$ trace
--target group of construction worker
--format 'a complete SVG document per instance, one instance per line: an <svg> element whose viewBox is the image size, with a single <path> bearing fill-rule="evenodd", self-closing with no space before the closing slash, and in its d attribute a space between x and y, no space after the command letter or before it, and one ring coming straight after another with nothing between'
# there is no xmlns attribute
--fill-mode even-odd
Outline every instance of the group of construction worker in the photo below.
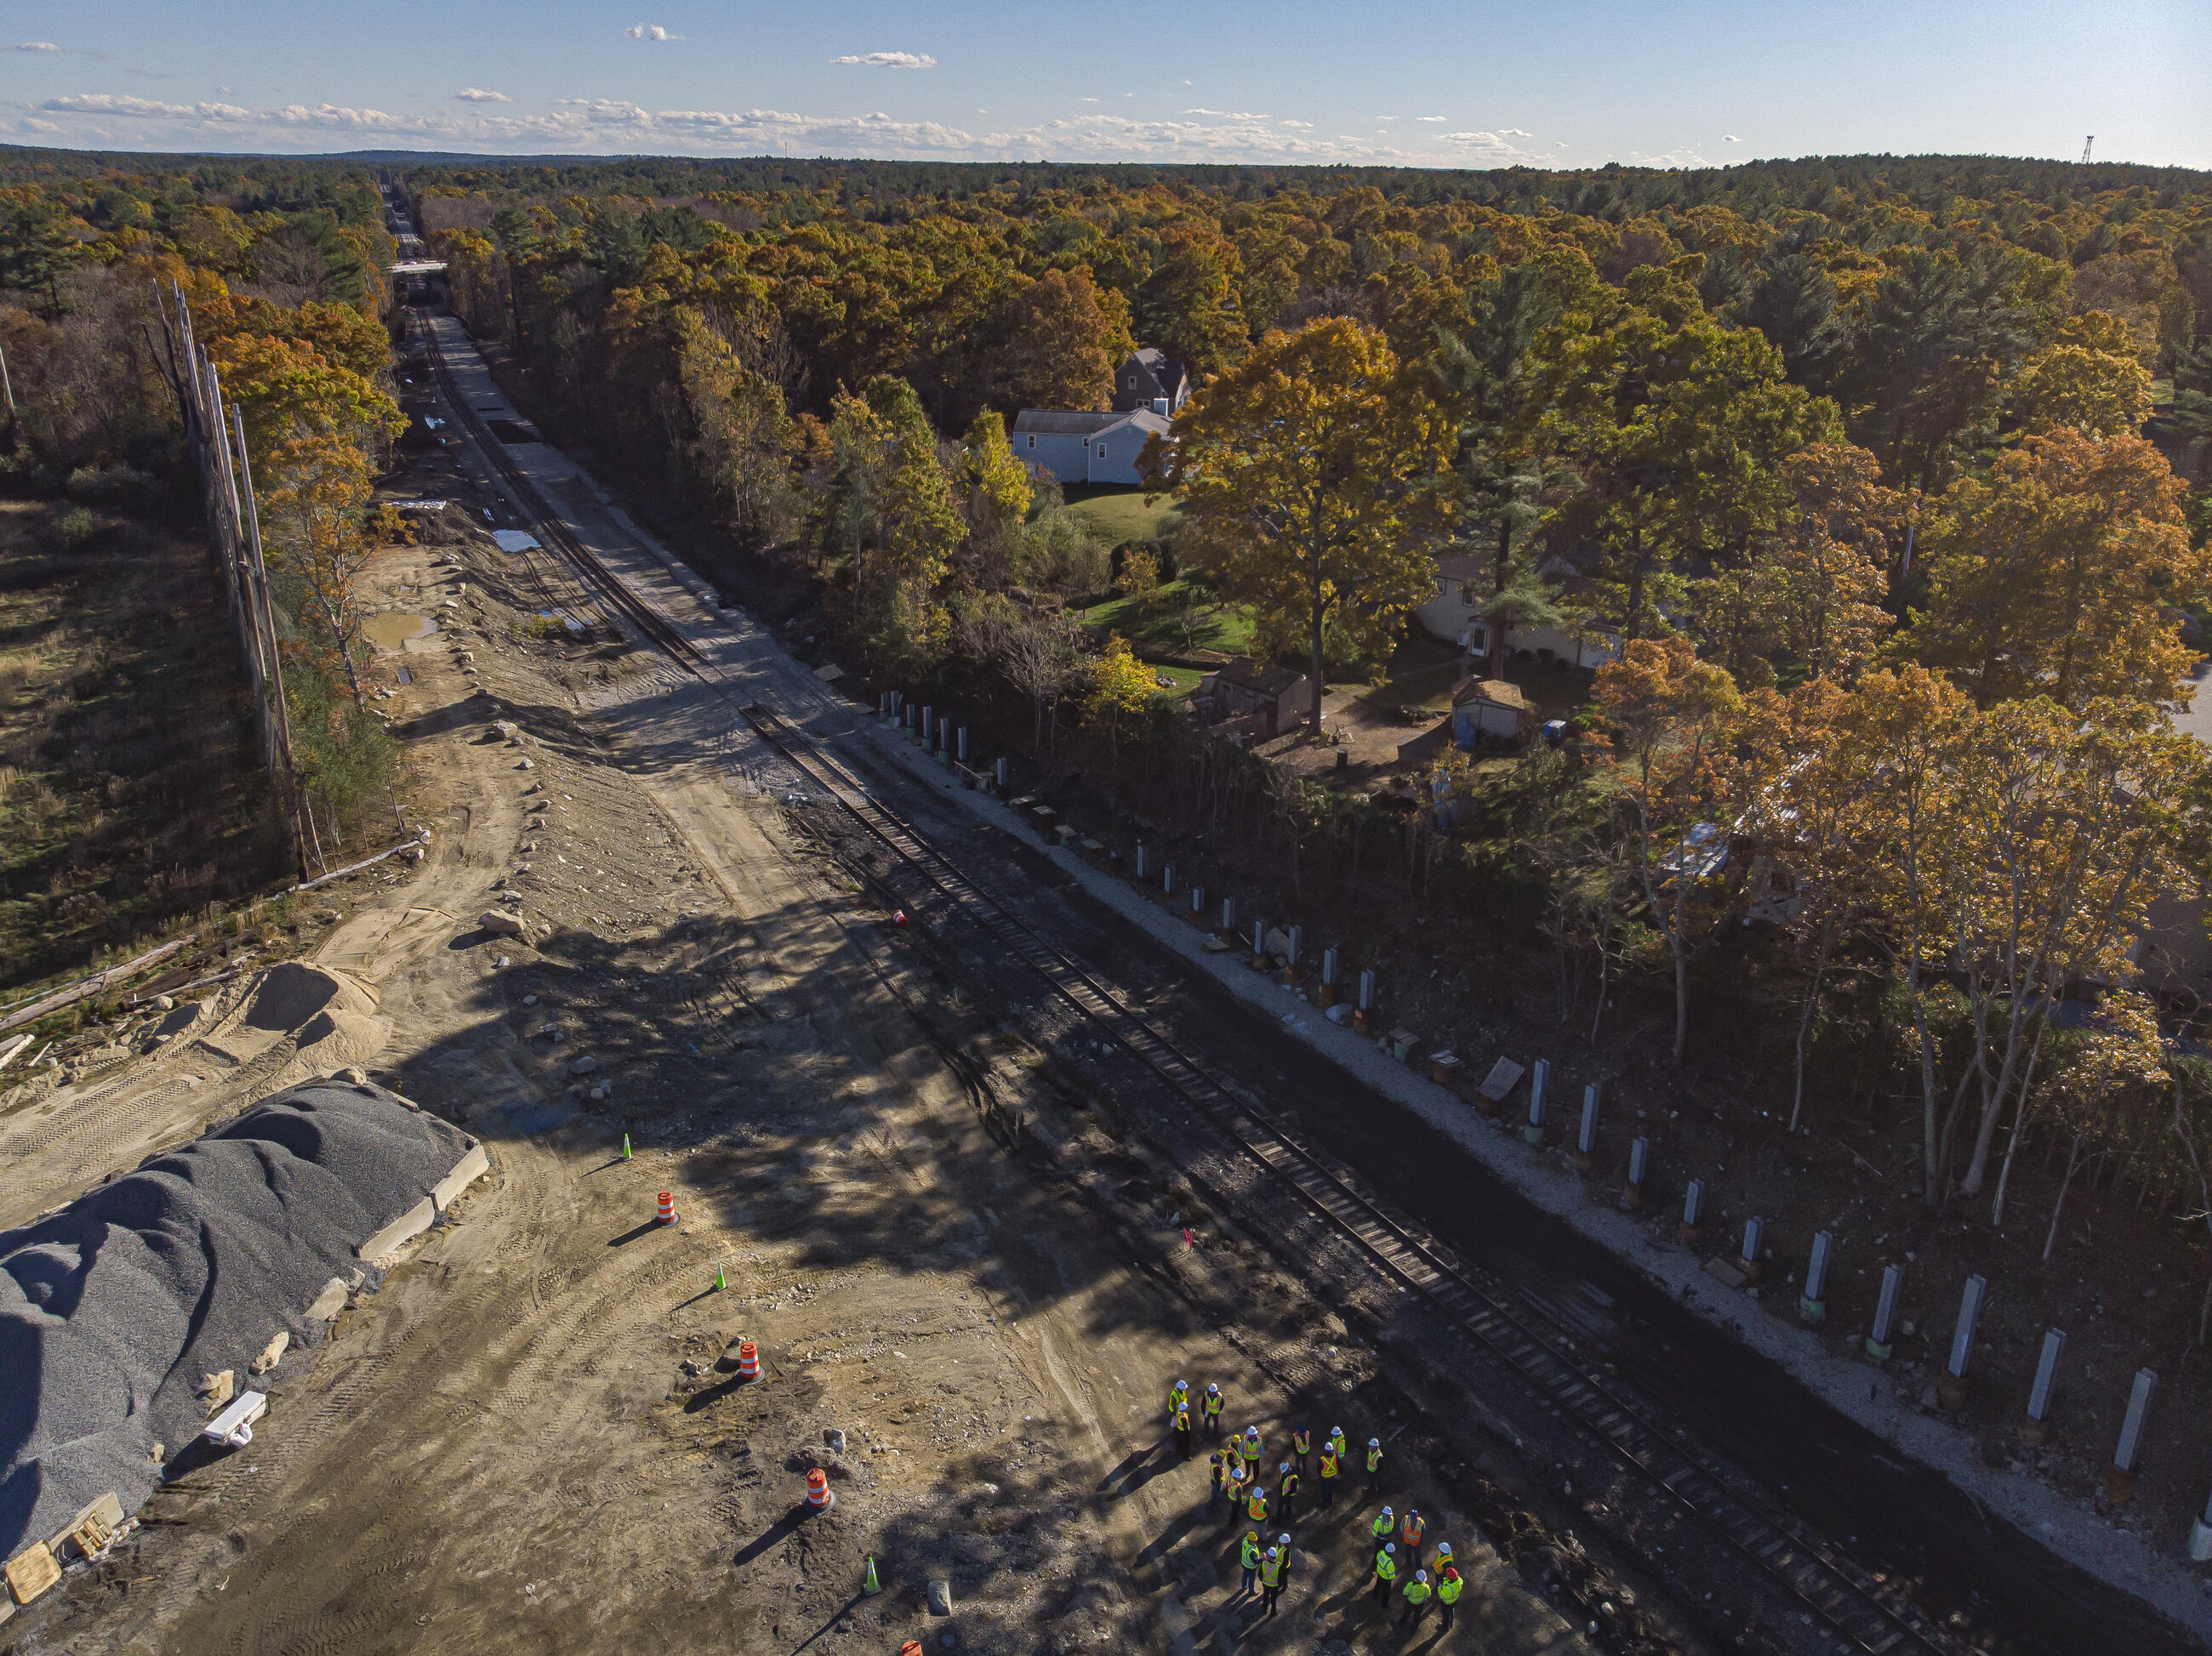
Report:
<svg viewBox="0 0 2212 1656"><path fill-rule="evenodd" d="M1249 1521L1239 1549L1243 1598L1259 1592L1265 1617L1272 1617L1291 1564L1292 1538L1286 1528L1270 1546L1262 1539L1268 1523L1292 1524L1315 1444L1311 1429L1300 1425L1291 1435L1291 1456L1277 1464L1271 1497L1261 1431L1249 1426L1210 1453L1211 1505L1225 1505L1231 1523ZM1409 1508L1401 1519L1386 1504L1374 1521L1373 1596L1401 1598L1400 1625L1410 1628L1423 1618L1431 1600L1440 1607L1443 1630L1451 1629L1463 1585L1449 1542L1437 1540L1431 1556L1424 1553L1427 1524L1417 1509ZM1317 1510L1328 1509L1353 1452L1341 1428L1334 1426L1321 1443L1316 1471ZM1188 1381L1178 1380L1170 1389L1168 1410L1183 1459L1192 1453L1194 1405ZM1206 1437L1219 1441L1225 1399L1217 1383L1207 1383L1194 1408ZM1379 1495L1384 1453L1380 1438L1369 1439L1363 1455L1367 1495Z"/></svg>

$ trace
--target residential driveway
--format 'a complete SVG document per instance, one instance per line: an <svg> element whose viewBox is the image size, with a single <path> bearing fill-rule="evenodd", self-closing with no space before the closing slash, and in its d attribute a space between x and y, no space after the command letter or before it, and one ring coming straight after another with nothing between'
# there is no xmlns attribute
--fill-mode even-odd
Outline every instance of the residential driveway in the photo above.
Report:
<svg viewBox="0 0 2212 1656"><path fill-rule="evenodd" d="M2191 706L2176 713L2173 719L2177 727L2207 746L2212 746L2212 660L2202 660L2197 664L2189 676L2189 683L2196 688L2197 694Z"/></svg>

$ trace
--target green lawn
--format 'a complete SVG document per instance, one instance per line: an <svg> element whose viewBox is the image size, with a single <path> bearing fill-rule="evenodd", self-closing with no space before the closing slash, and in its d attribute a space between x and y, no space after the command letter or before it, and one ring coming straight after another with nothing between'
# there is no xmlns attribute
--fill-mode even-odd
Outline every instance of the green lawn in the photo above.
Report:
<svg viewBox="0 0 2212 1656"><path fill-rule="evenodd" d="M1175 501L1167 494L1148 498L1143 489L1105 485L1070 484L1064 487L1064 496L1069 510L1085 521L1095 537L1109 545L1118 545L1127 540L1156 537L1175 510Z"/></svg>
<svg viewBox="0 0 2212 1656"><path fill-rule="evenodd" d="M1212 607L1212 594L1206 594L1187 644L1183 629L1173 610L1175 597L1188 589L1181 579L1168 583L1148 596L1149 603L1132 597L1117 597L1079 613L1085 625L1107 628L1127 639L1140 660L1162 653L1178 654L1188 647L1217 651L1231 656L1250 653L1254 623L1249 610L1238 606Z"/></svg>

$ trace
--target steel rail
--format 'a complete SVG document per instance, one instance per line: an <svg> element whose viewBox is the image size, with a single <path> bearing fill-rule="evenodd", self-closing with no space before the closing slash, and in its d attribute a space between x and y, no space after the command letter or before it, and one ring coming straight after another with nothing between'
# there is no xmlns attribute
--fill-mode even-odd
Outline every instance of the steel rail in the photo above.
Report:
<svg viewBox="0 0 2212 1656"><path fill-rule="evenodd" d="M895 855L1183 1098L1381 1267L1567 1410L1617 1457L1811 1610L1853 1647L1875 1656L1911 1649L1953 1655L1960 1647L1911 1603L1723 1463L1561 1349L1561 1339L1534 1325L1549 1316L1513 1302L1522 1296L1494 1278L1452 1259L1395 1216L1333 1157L1311 1147L1176 1044L987 892L835 761L769 709L754 705L741 710L757 731Z"/></svg>
<svg viewBox="0 0 2212 1656"><path fill-rule="evenodd" d="M489 464L507 485L514 507L548 549L563 558L614 610L636 627L647 641L672 657L678 665L696 676L702 657L672 623L637 595L573 533L531 478L507 456L501 441L459 390L435 335L427 321L422 331L433 368L450 408Z"/></svg>

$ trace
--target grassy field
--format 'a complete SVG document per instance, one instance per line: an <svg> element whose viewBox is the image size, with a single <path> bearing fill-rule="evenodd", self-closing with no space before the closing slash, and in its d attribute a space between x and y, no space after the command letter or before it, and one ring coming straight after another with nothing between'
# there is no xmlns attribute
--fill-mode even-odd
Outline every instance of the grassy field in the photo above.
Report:
<svg viewBox="0 0 2212 1656"><path fill-rule="evenodd" d="M0 501L0 988L85 967L99 953L262 885L283 869L282 844L266 807L237 658L222 601L200 545L101 513L75 537L58 526L60 507Z"/></svg>
<svg viewBox="0 0 2212 1656"><path fill-rule="evenodd" d="M1148 499L1143 489L1103 485L1065 485L1064 496L1070 511L1084 520L1095 537L1111 547L1132 539L1155 537L1175 510L1174 500L1165 494Z"/></svg>
<svg viewBox="0 0 2212 1656"><path fill-rule="evenodd" d="M1216 604L1211 593L1205 593L1188 641L1181 622L1175 612L1176 597L1190 589L1180 579L1167 583L1144 598L1117 597L1080 613L1085 625L1108 628L1127 639L1140 660L1161 654L1178 654L1192 647L1234 655L1250 652L1254 623L1249 609Z"/></svg>

